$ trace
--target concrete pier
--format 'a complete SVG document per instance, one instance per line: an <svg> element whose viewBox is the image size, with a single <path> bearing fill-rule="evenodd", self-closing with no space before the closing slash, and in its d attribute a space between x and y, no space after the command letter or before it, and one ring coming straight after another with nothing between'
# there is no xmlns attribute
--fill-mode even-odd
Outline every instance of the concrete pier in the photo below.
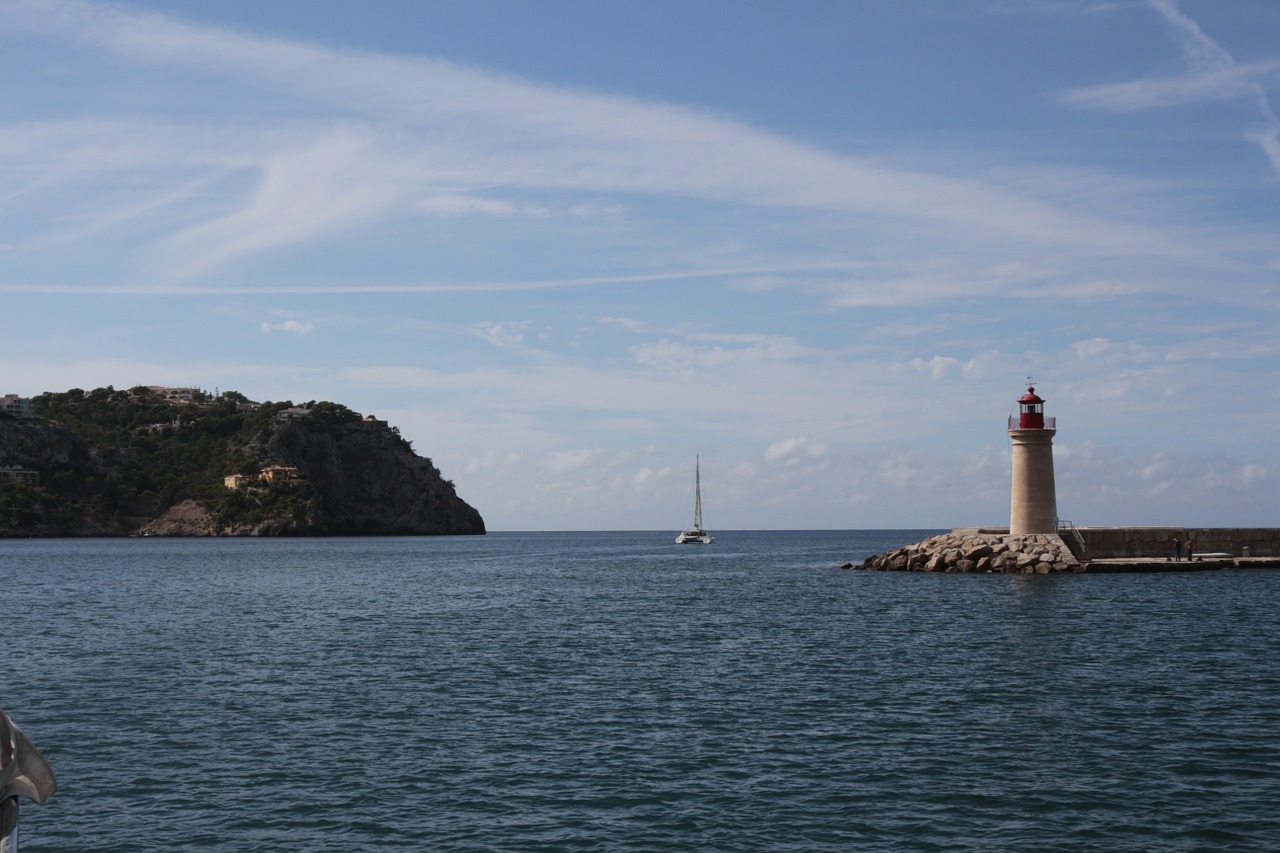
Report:
<svg viewBox="0 0 1280 853"><path fill-rule="evenodd" d="M1229 569L1271 569L1280 568L1280 557L1221 557L1216 554L1188 561L1175 561L1157 558L1106 558L1084 562L1078 571L1097 574L1120 573L1149 573L1196 572Z"/></svg>
<svg viewBox="0 0 1280 853"><path fill-rule="evenodd" d="M1119 527L1075 527L1084 545L1084 563L1087 571L1096 573L1133 572L1201 571L1229 568L1280 568L1280 528L1228 528L1169 526L1123 526ZM1185 547L1190 538L1196 541L1193 557L1189 562L1185 557ZM1184 560L1174 560L1174 539L1182 543Z"/></svg>
<svg viewBox="0 0 1280 853"><path fill-rule="evenodd" d="M1195 554L1202 556L1219 554L1231 557L1280 557L1280 528L1225 528L1170 525L1166 526L1078 526L1074 528L1084 543L1085 556L1090 559L1130 558L1161 559L1174 556L1173 543L1175 539L1184 544L1193 537L1196 542Z"/></svg>

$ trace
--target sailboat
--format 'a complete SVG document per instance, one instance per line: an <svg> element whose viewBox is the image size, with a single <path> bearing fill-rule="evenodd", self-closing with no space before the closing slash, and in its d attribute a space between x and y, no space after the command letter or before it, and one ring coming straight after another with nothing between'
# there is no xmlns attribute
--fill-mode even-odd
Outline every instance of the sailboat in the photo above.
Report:
<svg viewBox="0 0 1280 853"><path fill-rule="evenodd" d="M695 506L693 527L682 531L675 539L676 544L709 544L714 541L714 537L702 528L702 514L700 484L700 461L696 457L695 470Z"/></svg>

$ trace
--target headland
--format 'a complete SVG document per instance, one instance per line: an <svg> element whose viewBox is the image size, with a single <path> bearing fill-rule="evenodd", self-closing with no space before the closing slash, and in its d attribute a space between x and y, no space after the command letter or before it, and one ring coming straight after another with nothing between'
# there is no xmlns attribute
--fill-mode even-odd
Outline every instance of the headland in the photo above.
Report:
<svg viewBox="0 0 1280 853"><path fill-rule="evenodd" d="M27 398L8 395L0 415L0 537L143 536L479 535L486 531L480 513L457 495L454 485L386 421L330 401L257 403L232 390L213 395L194 387L137 386L123 391L109 386L88 392L79 389Z"/></svg>

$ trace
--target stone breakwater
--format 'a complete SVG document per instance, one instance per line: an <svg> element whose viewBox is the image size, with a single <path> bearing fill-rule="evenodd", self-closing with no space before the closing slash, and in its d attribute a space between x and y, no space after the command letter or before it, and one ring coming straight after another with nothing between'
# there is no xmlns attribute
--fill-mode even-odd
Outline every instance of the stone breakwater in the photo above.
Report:
<svg viewBox="0 0 1280 853"><path fill-rule="evenodd" d="M1019 535L961 532L940 535L868 558L858 565L846 564L843 568L890 571L1043 574L1081 571L1085 568L1057 534L1031 534Z"/></svg>

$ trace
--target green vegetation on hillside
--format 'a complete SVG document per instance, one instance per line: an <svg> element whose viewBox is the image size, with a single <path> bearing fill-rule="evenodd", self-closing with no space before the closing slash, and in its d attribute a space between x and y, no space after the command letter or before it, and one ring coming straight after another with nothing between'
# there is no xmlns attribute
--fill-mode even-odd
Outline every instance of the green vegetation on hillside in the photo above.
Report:
<svg viewBox="0 0 1280 853"><path fill-rule="evenodd" d="M41 395L31 400L32 414L69 429L74 438L69 464L41 472L41 485L37 488L0 479L0 524L16 528L69 513L84 516L107 528L132 528L181 501L194 498L211 509L222 524L254 524L270 518L304 519L313 492L306 480L278 483L255 483L237 490L226 489L223 478L234 473L254 475L266 466L282 462L269 457L267 446L277 427L277 413L293 406L293 402L266 403L249 411L243 395L229 391L216 397L199 393L191 404L174 405L142 386L124 391L107 386L87 393L79 389ZM328 432L345 423L361 420L359 414L338 403L311 401L309 415L299 423L309 431Z"/></svg>
<svg viewBox="0 0 1280 853"><path fill-rule="evenodd" d="M49 518L59 518L66 507L65 502L46 490L33 487L24 483L13 481L5 477L0 477L0 528L18 529L27 528Z"/></svg>

